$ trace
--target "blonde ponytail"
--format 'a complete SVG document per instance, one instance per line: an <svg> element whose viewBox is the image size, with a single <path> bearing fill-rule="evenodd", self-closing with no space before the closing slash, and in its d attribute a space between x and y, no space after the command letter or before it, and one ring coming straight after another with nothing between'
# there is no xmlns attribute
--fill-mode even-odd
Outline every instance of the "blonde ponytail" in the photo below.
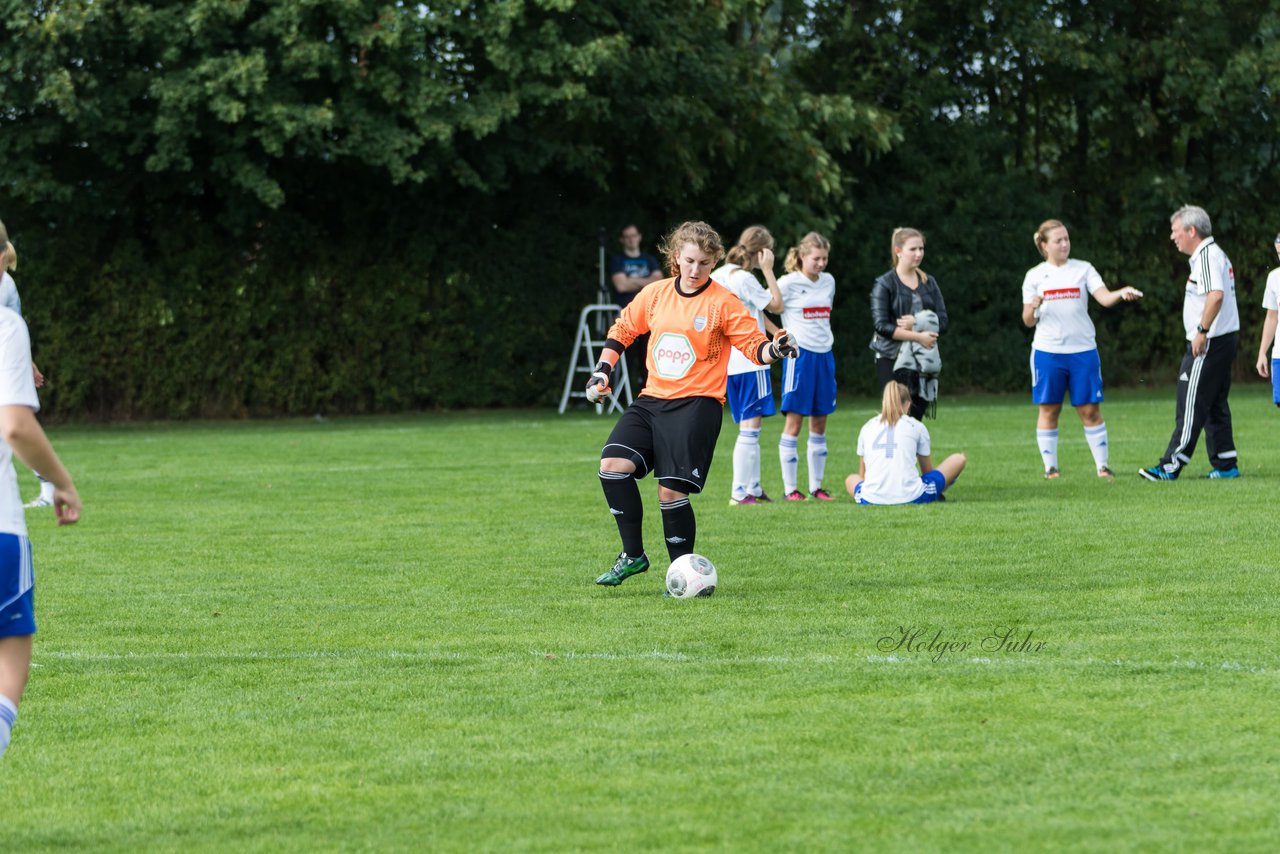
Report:
<svg viewBox="0 0 1280 854"><path fill-rule="evenodd" d="M886 384L882 398L881 420L889 426L895 426L910 409L911 401L911 395L909 389L904 385L894 380Z"/></svg>

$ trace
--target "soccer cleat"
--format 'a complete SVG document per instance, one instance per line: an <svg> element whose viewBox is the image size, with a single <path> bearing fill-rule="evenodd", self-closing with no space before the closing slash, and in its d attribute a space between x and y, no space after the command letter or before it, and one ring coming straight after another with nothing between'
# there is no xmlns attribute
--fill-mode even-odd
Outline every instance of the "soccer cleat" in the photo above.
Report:
<svg viewBox="0 0 1280 854"><path fill-rule="evenodd" d="M785 494L784 498L788 501L802 501L806 500L806 496L797 489Z"/></svg>
<svg viewBox="0 0 1280 854"><path fill-rule="evenodd" d="M1203 476L1208 479L1233 479L1241 477L1238 467L1233 467L1225 470L1219 469L1213 469Z"/></svg>
<svg viewBox="0 0 1280 854"><path fill-rule="evenodd" d="M1059 469L1055 467L1052 467L1043 473L1046 480L1058 479L1060 477L1060 473Z"/></svg>
<svg viewBox="0 0 1280 854"><path fill-rule="evenodd" d="M813 498L826 501L836 500L825 489L819 488L810 493Z"/></svg>
<svg viewBox="0 0 1280 854"><path fill-rule="evenodd" d="M606 586L618 586L626 579L634 575L646 572L650 565L647 555L643 554L634 558L629 558L625 553L620 553L614 566L609 570L596 579L596 584Z"/></svg>
<svg viewBox="0 0 1280 854"><path fill-rule="evenodd" d="M1108 480L1114 480L1115 476L1113 471L1108 466L1104 465L1099 467L1097 473L1098 477Z"/></svg>
<svg viewBox="0 0 1280 854"><path fill-rule="evenodd" d="M735 499L731 497L729 501L730 506L741 505L754 505L761 502L754 496L749 494L741 499Z"/></svg>
<svg viewBox="0 0 1280 854"><path fill-rule="evenodd" d="M1139 475L1145 479L1152 482L1173 481L1178 478L1178 474L1167 471L1163 465L1158 465L1153 467L1138 470Z"/></svg>
<svg viewBox="0 0 1280 854"><path fill-rule="evenodd" d="M772 499L768 495L762 491L759 495L754 496L756 499L757 503L772 503Z"/></svg>
<svg viewBox="0 0 1280 854"><path fill-rule="evenodd" d="M36 508L52 507L54 503L43 495L39 495L34 499L24 505L24 507L29 509Z"/></svg>

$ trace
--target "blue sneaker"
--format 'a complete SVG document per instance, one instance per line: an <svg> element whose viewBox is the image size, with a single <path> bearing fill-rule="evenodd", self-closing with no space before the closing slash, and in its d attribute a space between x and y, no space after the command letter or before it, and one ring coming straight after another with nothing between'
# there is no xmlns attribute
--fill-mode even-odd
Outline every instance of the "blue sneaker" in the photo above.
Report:
<svg viewBox="0 0 1280 854"><path fill-rule="evenodd" d="M1223 470L1221 469L1213 469L1203 477L1210 479L1233 479L1241 477L1238 467L1233 466L1232 468Z"/></svg>
<svg viewBox="0 0 1280 854"><path fill-rule="evenodd" d="M1178 478L1178 472L1170 472L1162 465L1158 465L1153 467L1138 470L1139 475L1145 479L1152 482L1173 481Z"/></svg>

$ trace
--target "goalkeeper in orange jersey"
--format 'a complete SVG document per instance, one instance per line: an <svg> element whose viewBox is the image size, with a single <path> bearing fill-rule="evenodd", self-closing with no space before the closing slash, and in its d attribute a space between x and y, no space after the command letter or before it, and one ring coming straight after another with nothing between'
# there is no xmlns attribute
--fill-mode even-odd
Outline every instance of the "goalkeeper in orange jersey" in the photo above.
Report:
<svg viewBox="0 0 1280 854"><path fill-rule="evenodd" d="M595 580L598 585L613 586L650 568L642 537L643 508L637 480L652 472L656 478L665 539L670 560L694 552L696 525L689 495L703 490L723 419L730 348L735 347L755 364L766 365L782 357L795 357L797 348L784 328L770 341L736 295L710 279L710 273L725 253L719 234L704 222L685 222L668 235L661 248L670 269L678 275L647 285L621 313L611 328L600 361L587 384L588 399L595 403L608 393L613 369L624 350L642 334L650 332L646 360L649 377L645 388L617 422L602 450L599 478L622 540L622 550L612 568Z"/></svg>

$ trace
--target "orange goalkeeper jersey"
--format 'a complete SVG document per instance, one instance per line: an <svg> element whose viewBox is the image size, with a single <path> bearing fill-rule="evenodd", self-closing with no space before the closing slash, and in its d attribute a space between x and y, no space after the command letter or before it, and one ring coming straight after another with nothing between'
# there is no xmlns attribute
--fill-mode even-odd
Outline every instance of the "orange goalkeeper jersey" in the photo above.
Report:
<svg viewBox="0 0 1280 854"><path fill-rule="evenodd" d="M769 341L737 296L712 280L696 294L686 295L677 290L675 277L647 285L622 312L609 331L609 336L627 347L643 333L650 333L646 363L649 377L641 395L662 399L709 397L725 402L730 347L735 346L755 364L763 364L758 355L760 345Z"/></svg>

